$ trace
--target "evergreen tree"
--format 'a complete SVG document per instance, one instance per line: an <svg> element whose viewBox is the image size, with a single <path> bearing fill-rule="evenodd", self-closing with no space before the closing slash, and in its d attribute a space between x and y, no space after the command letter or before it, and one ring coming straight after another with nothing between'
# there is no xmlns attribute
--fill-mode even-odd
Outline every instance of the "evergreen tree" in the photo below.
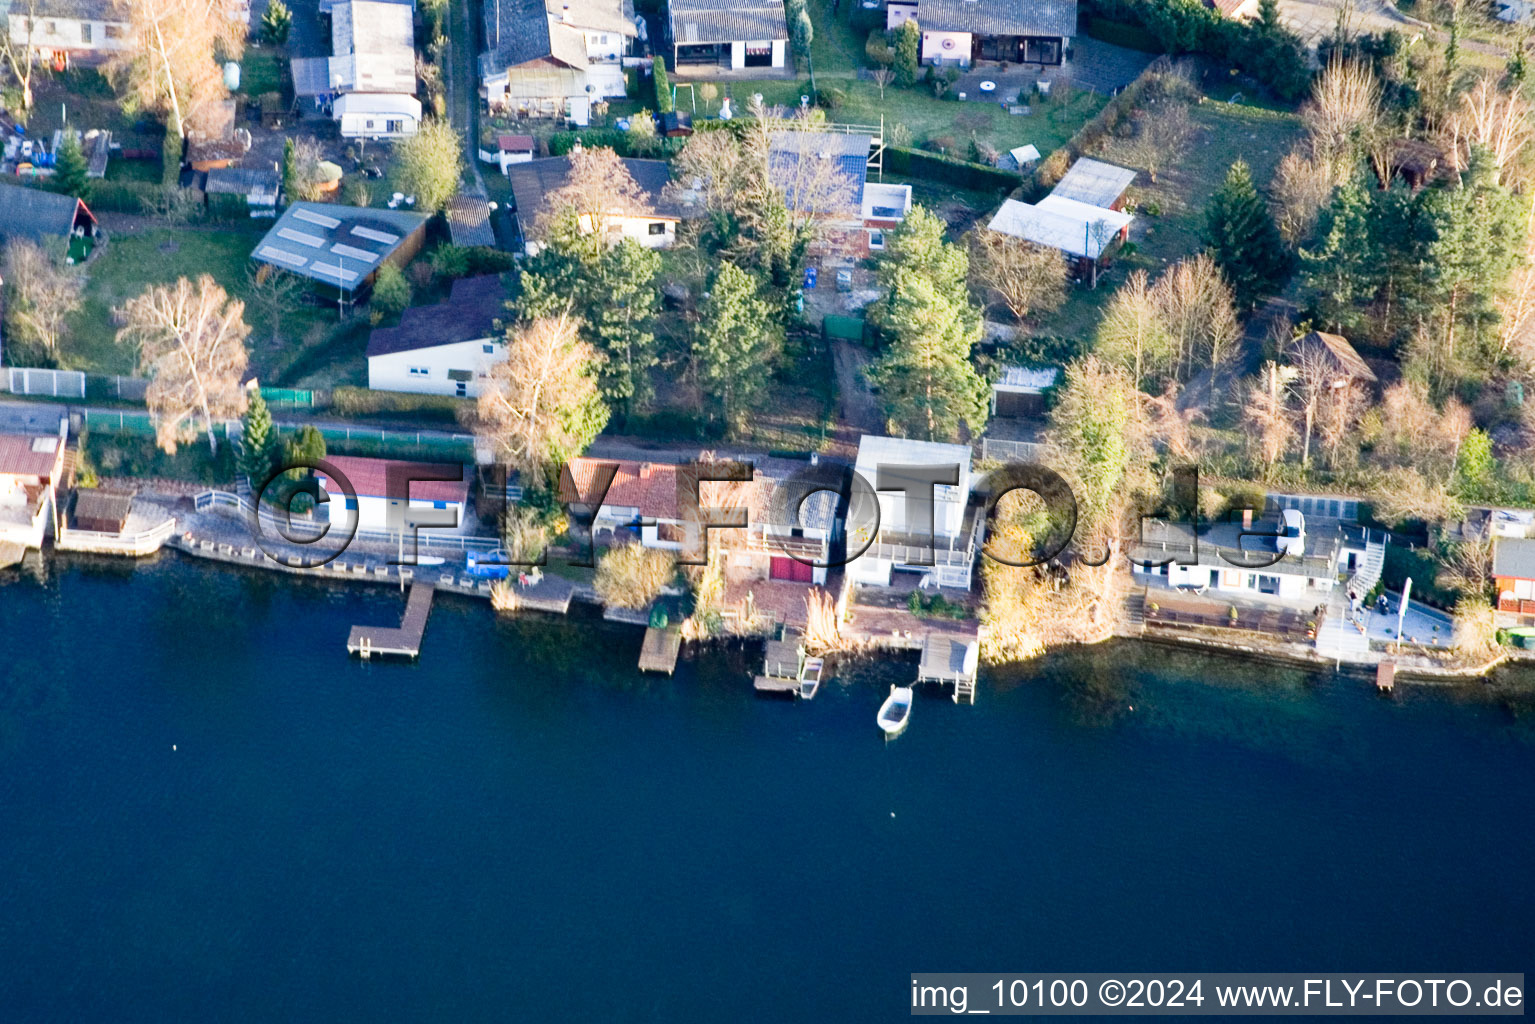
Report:
<svg viewBox="0 0 1535 1024"><path fill-rule="evenodd" d="M915 85L918 77L920 50L920 30L914 18L909 18L896 30L894 67L897 84L909 88Z"/></svg>
<svg viewBox="0 0 1535 1024"><path fill-rule="evenodd" d="M53 186L60 192L83 199L89 199L91 187L87 161L77 136L72 132L67 131L57 153L56 170Z"/></svg>
<svg viewBox="0 0 1535 1024"><path fill-rule="evenodd" d="M968 302L969 255L963 247L945 241L946 223L925 207L917 204L900 225L886 236L886 248L882 254L876 271L877 281L887 297L885 310L894 298L894 283L904 272L925 276L962 316L979 324L979 314ZM881 320L885 311L875 308L875 320Z"/></svg>
<svg viewBox="0 0 1535 1024"><path fill-rule="evenodd" d="M957 306L947 289L915 269L901 269L894 280L883 325L891 337L887 350L869 371L870 378L879 388L884 411L892 432L933 441L954 441L962 423L974 434L980 434L987 417L986 386L969 361L970 351L981 335L979 322L966 301Z"/></svg>
<svg viewBox="0 0 1535 1024"><path fill-rule="evenodd" d="M720 264L708 293L699 310L699 319L694 328L693 353L706 394L718 401L728 425L734 430L755 406L766 383L781 342L780 328L771 320L768 303L760 297L758 281L749 273L728 262Z"/></svg>
<svg viewBox="0 0 1535 1024"><path fill-rule="evenodd" d="M290 463L311 463L325 458L327 451L325 439L318 429L312 425L305 425L298 432L288 439L284 447L285 458ZM300 468L292 474L295 478L307 475L312 472L312 468Z"/></svg>
<svg viewBox="0 0 1535 1024"><path fill-rule="evenodd" d="M282 187L286 201L293 202L301 195L303 184L300 180L296 148L293 137L285 139L282 163Z"/></svg>
<svg viewBox="0 0 1535 1024"><path fill-rule="evenodd" d="M410 304L412 296L411 286L396 265L386 263L379 269L369 303L374 324L399 316Z"/></svg>
<svg viewBox="0 0 1535 1024"><path fill-rule="evenodd" d="M1315 305L1321 321L1333 331L1348 332L1358 327L1364 316L1362 305L1374 298L1379 287L1382 261L1371 226L1372 208L1369 185L1360 171L1339 184L1319 222L1317 246L1300 252L1306 286L1316 292Z"/></svg>
<svg viewBox="0 0 1535 1024"><path fill-rule="evenodd" d="M242 421L241 445L237 461L238 472L249 481L252 487L259 487L265 482L267 474L272 470L277 449L277 441L270 411L259 391L253 391L250 396L246 412Z"/></svg>
<svg viewBox="0 0 1535 1024"><path fill-rule="evenodd" d="M1230 169L1220 189L1215 193L1206 209L1206 242L1211 255L1226 277L1240 306L1251 307L1261 295L1272 293L1281 283L1288 269L1288 257L1281 238L1265 203L1255 188L1248 165L1239 159Z"/></svg>
<svg viewBox="0 0 1535 1024"><path fill-rule="evenodd" d="M596 267L589 295L594 299L584 317L592 346L606 357L598 377L605 399L628 414L647 405L654 394L649 370L657 363L654 322L660 306L660 295L655 283L661 264L660 254L627 238L605 252Z"/></svg>
<svg viewBox="0 0 1535 1024"><path fill-rule="evenodd" d="M292 27L292 13L282 0L270 0L261 20L260 27L262 37L270 44L280 46L287 42Z"/></svg>

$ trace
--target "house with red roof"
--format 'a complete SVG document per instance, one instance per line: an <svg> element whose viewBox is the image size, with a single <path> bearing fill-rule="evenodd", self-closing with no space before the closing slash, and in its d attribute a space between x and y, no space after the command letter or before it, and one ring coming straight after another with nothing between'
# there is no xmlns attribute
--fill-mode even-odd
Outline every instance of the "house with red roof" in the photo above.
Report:
<svg viewBox="0 0 1535 1024"><path fill-rule="evenodd" d="M66 436L62 425L60 432L54 435L0 434L0 545L14 545L23 548L41 548L49 523L57 513L56 496L66 474L67 452Z"/></svg>
<svg viewBox="0 0 1535 1024"><path fill-rule="evenodd" d="M390 494L391 470L408 480L408 506L410 510L437 510L460 526L464 523L471 479L461 463L428 463L346 456L329 456L325 458L345 480L345 484L322 470L315 473L325 494L325 506L331 523L350 530L355 514L356 530L399 531L404 524L407 501L397 487L395 496ZM457 479L432 479L440 476ZM355 495L348 494L347 484ZM429 528L423 521L420 528Z"/></svg>

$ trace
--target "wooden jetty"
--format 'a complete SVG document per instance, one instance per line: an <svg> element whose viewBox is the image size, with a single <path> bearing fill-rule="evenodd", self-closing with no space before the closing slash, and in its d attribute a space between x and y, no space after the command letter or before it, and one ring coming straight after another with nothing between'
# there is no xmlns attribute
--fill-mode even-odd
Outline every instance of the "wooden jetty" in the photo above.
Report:
<svg viewBox="0 0 1535 1024"><path fill-rule="evenodd" d="M805 699L812 699L817 692L822 678L824 659L807 657L797 635L791 633L787 637L767 640L764 646L764 661L762 673L754 678L754 688L761 693L788 694Z"/></svg>
<svg viewBox="0 0 1535 1024"><path fill-rule="evenodd" d="M414 658L419 656L421 643L435 590L431 583L412 583L404 614L399 627L352 626L347 642L347 650L366 659L374 655L398 655Z"/></svg>
<svg viewBox="0 0 1535 1024"><path fill-rule="evenodd" d="M1376 685L1378 692L1389 693L1393 691L1396 666L1395 661L1388 659L1380 662L1377 667L1376 678Z"/></svg>
<svg viewBox="0 0 1535 1024"><path fill-rule="evenodd" d="M917 675L917 682L953 683L955 687L953 698L955 702L974 703L978 670L979 643L977 637L949 633L929 632L923 640L922 653Z"/></svg>
<svg viewBox="0 0 1535 1024"><path fill-rule="evenodd" d="M659 628L648 625L642 644L638 667L641 671L673 674L678 660L682 641L680 627L675 624Z"/></svg>

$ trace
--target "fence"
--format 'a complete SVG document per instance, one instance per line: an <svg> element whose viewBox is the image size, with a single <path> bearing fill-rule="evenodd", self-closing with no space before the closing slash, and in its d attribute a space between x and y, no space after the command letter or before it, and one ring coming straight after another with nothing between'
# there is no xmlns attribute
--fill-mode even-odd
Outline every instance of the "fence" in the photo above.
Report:
<svg viewBox="0 0 1535 1024"><path fill-rule="evenodd" d="M1042 461L1045 455L1045 446L1037 443L981 437L977 453L982 460L1037 462Z"/></svg>
<svg viewBox="0 0 1535 1024"><path fill-rule="evenodd" d="M474 460L474 436L467 434L448 434L430 431L401 431L333 425L315 425L329 447L333 442L368 453L387 454L405 448L415 448L415 454L445 457L458 461L468 462ZM300 427L286 424L278 428L279 434L293 434Z"/></svg>
<svg viewBox="0 0 1535 1024"><path fill-rule="evenodd" d="M427 546L464 551L493 551L500 546L497 538L444 533L441 529L422 527L416 533L420 543ZM297 517L291 518L277 516L264 509L260 513L260 522L277 536L303 534L311 534L318 538L323 532L322 524ZM207 511L220 507L232 509L247 517L251 513L252 505L249 500L229 492L208 490L194 496L194 507L199 511ZM354 539L376 542L398 543L401 538L400 532L363 529L357 529Z"/></svg>
<svg viewBox="0 0 1535 1024"><path fill-rule="evenodd" d="M115 375L104 375L88 374L85 381L86 399L96 401L119 401L144 402L149 382L147 378L126 377Z"/></svg>
<svg viewBox="0 0 1535 1024"><path fill-rule="evenodd" d="M86 375L79 371L10 367L8 371L7 380L8 389L12 394L33 395L84 399L86 391Z"/></svg>

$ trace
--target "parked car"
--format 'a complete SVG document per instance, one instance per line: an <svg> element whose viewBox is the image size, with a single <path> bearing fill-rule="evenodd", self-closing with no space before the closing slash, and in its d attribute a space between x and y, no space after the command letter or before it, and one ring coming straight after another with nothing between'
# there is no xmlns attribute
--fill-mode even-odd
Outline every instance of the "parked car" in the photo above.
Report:
<svg viewBox="0 0 1535 1024"><path fill-rule="evenodd" d="M1282 512L1282 530L1276 542L1279 552L1297 557L1303 557L1305 549L1305 526L1304 515L1300 510L1291 508Z"/></svg>

